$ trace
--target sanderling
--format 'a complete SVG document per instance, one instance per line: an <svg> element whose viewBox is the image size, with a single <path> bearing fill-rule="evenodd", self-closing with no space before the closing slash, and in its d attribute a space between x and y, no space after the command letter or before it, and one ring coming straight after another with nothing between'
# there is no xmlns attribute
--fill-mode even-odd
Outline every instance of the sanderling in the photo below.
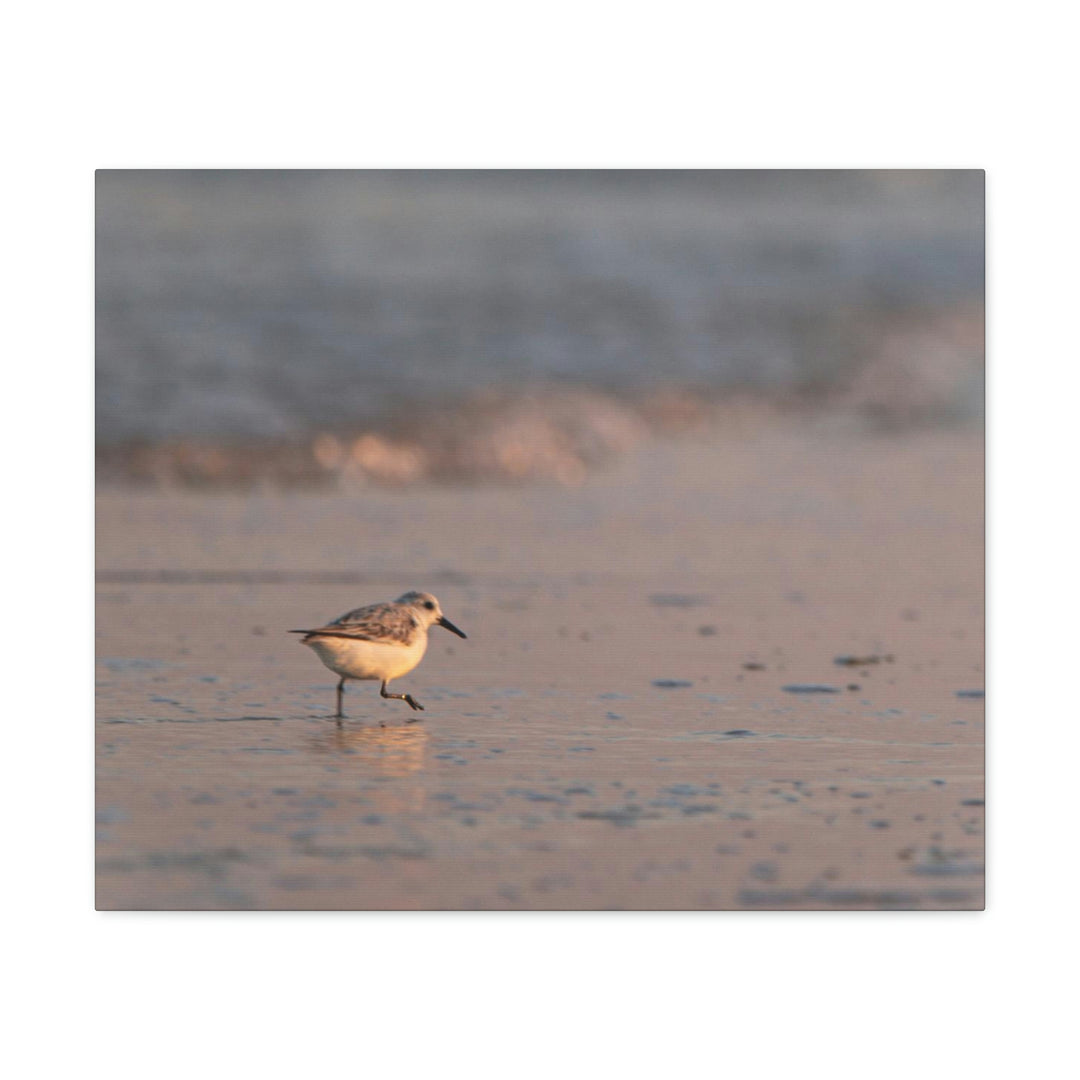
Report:
<svg viewBox="0 0 1080 1080"><path fill-rule="evenodd" d="M429 593L409 591L391 603L379 603L352 610L325 626L317 629L288 631L306 635L301 641L312 648L326 666L340 676L337 692L337 720L343 719L342 700L346 680L381 680L381 697L405 700L414 711L424 709L410 694L393 694L386 692L389 682L408 673L418 665L426 652L429 626L438 624L465 639L467 635L444 617L437 599Z"/></svg>

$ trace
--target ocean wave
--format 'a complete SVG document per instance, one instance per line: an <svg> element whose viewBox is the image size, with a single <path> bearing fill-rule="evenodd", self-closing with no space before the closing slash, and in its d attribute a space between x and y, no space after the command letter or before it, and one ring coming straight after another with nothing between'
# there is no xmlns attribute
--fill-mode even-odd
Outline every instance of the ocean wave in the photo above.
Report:
<svg viewBox="0 0 1080 1080"><path fill-rule="evenodd" d="M870 428L905 428L980 420L983 396L983 318L981 306L971 305L928 316L892 317L877 327L861 361L848 366L843 377L822 383L767 392L681 386L622 391L553 383L513 388L491 388L439 406L428 402L390 412L381 423L316 431L305 438L166 440L104 444L97 451L99 482L160 486L223 487L277 486L351 490L370 486L397 487L425 484L549 481L570 486L581 483L590 473L649 440L720 428L729 429L818 417L840 417Z"/></svg>

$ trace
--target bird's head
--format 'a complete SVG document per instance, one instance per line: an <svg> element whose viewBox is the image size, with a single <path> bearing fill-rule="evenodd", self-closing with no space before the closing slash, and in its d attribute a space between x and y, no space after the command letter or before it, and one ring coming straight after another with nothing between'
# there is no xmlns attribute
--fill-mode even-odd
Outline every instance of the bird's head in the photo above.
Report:
<svg viewBox="0 0 1080 1080"><path fill-rule="evenodd" d="M435 596L427 592L410 591L399 597L397 603L409 606L425 628L435 625L441 626L462 638L466 638L466 634L443 616L439 602Z"/></svg>

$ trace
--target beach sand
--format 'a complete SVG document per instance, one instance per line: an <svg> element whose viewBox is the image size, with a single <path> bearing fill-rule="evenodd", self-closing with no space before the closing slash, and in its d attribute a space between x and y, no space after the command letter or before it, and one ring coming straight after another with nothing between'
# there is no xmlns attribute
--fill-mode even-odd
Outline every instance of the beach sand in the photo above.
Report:
<svg viewBox="0 0 1080 1080"><path fill-rule="evenodd" d="M751 429L644 447L577 486L375 488L343 494L99 491L97 507L97 904L100 909L977 909L983 907L983 434L964 430L882 435L812 426ZM432 590L468 641L434 629L425 662L391 689L413 693L427 711L379 699L377 683L349 684L344 725L332 721L335 678L287 629L321 624L351 608L414 589Z"/></svg>

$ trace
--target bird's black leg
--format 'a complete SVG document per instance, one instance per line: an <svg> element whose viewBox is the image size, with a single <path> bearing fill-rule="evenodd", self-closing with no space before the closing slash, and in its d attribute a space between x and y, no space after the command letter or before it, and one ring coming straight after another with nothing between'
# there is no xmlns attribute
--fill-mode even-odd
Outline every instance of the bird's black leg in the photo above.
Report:
<svg viewBox="0 0 1080 1080"><path fill-rule="evenodd" d="M343 693L345 682L345 678L341 676L337 689L337 709L335 717L339 722L343 719Z"/></svg>
<svg viewBox="0 0 1080 1080"><path fill-rule="evenodd" d="M387 692L387 683L385 680L381 686L380 694L384 698L405 700L413 710L423 711L424 707L408 694L392 694ZM414 720L420 718L413 718Z"/></svg>

